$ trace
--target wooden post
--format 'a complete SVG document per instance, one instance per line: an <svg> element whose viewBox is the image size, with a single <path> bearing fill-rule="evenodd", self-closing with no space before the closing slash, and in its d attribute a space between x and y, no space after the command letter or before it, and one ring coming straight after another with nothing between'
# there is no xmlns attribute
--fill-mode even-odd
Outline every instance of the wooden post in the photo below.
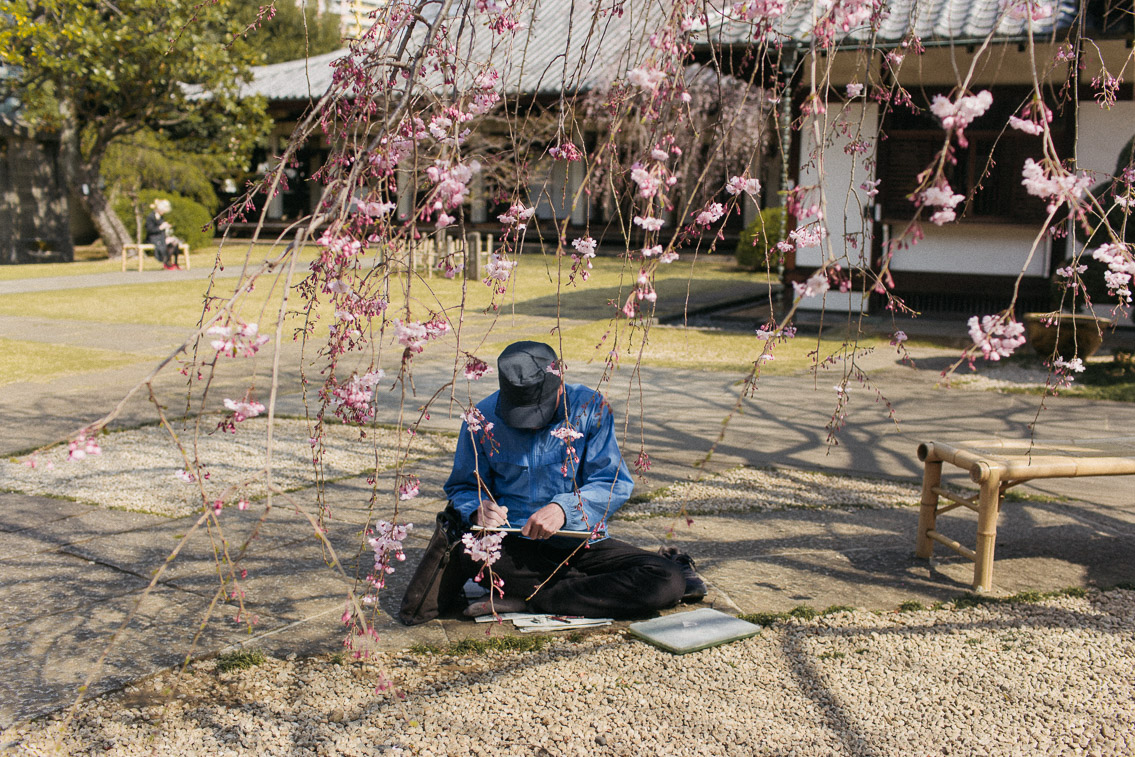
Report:
<svg viewBox="0 0 1135 757"><path fill-rule="evenodd" d="M926 560L932 557L934 541L928 536L928 532L936 529L936 519L939 496L935 490L940 487L943 463L939 460L926 460L924 464L924 470L915 555Z"/></svg>
<svg viewBox="0 0 1135 757"><path fill-rule="evenodd" d="M482 243L482 238L480 232L473 232L465 237L463 261L464 267L464 277L467 279L479 279L480 262L479 259Z"/></svg>
<svg viewBox="0 0 1135 757"><path fill-rule="evenodd" d="M976 592L986 592L992 588L995 540L1001 495L1000 485L1001 479L1001 470L991 467L981 484L979 502L974 578L973 587Z"/></svg>

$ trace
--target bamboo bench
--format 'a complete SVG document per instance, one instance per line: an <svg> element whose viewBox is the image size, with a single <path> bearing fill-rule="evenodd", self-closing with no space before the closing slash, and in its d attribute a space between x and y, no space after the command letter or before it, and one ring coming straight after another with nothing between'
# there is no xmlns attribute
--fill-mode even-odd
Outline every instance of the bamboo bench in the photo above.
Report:
<svg viewBox="0 0 1135 757"><path fill-rule="evenodd" d="M992 589L993 562L997 523L1005 490L1034 479L1135 474L1135 436L1123 437L1070 440L1026 440L1016 441L988 439L952 443L926 442L918 446L918 457L924 464L921 504L915 555L922 558L931 558L935 541L975 562L973 589L979 593ZM972 550L940 533L936 526L937 517L958 507L965 507L977 512L976 548ZM967 471L979 488L978 494L962 498L941 487L943 462ZM950 504L939 506L940 498L949 500Z"/></svg>
<svg viewBox="0 0 1135 757"><path fill-rule="evenodd" d="M155 245L146 243L128 243L123 245L123 249L121 259L123 272L127 271L127 258L129 252L137 252L138 258L138 271L142 273L144 265L146 252L153 253ZM179 253L184 253L187 271L191 269L190 249L188 245L184 245L180 250L174 252L174 260L176 265Z"/></svg>

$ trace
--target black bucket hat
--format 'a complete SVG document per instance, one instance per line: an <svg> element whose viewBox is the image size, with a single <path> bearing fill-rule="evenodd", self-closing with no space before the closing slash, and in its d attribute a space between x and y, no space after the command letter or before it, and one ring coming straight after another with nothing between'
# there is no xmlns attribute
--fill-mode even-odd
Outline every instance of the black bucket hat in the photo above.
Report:
<svg viewBox="0 0 1135 757"><path fill-rule="evenodd" d="M544 428L555 419L558 409L558 392L561 382L557 355L549 345L532 341L520 341L507 346L498 359L498 372L500 389L495 413L506 423L515 428L533 430ZM550 372L549 368L556 369L556 373Z"/></svg>

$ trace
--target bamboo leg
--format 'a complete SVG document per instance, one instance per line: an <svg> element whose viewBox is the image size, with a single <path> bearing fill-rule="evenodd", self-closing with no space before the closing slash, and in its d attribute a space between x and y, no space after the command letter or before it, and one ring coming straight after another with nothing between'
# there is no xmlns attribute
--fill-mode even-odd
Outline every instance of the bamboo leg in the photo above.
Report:
<svg viewBox="0 0 1135 757"><path fill-rule="evenodd" d="M973 589L978 592L989 591L992 587L992 581L995 541L1001 495L999 474L994 470L981 485L978 519L975 567Z"/></svg>
<svg viewBox="0 0 1135 757"><path fill-rule="evenodd" d="M936 460L927 460L924 466L924 473L915 553L917 557L927 559L932 557L934 541L926 534L936 528L936 519L939 496L934 490L940 486L942 473L942 461Z"/></svg>

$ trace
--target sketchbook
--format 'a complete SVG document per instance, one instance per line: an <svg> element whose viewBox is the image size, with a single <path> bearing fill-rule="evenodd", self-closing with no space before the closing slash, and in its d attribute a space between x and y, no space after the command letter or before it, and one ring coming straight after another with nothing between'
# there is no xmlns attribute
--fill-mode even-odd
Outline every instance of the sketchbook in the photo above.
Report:
<svg viewBox="0 0 1135 757"><path fill-rule="evenodd" d="M502 526L496 527L485 527L474 525L471 530L477 531L481 531L511 533L520 533L523 529L519 527ZM561 530L552 535L555 537L567 537L588 538L592 536L592 531L565 530Z"/></svg>
<svg viewBox="0 0 1135 757"><path fill-rule="evenodd" d="M491 614L479 616L475 619L478 623L498 621L510 621L523 633L543 632L598 627L609 625L613 622L613 618L594 618L579 616L572 616L526 613L503 613L495 616Z"/></svg>
<svg viewBox="0 0 1135 757"><path fill-rule="evenodd" d="M649 643L676 654L685 654L753 636L760 632L762 627L707 607L686 612L675 613L647 621L629 624L629 632Z"/></svg>

